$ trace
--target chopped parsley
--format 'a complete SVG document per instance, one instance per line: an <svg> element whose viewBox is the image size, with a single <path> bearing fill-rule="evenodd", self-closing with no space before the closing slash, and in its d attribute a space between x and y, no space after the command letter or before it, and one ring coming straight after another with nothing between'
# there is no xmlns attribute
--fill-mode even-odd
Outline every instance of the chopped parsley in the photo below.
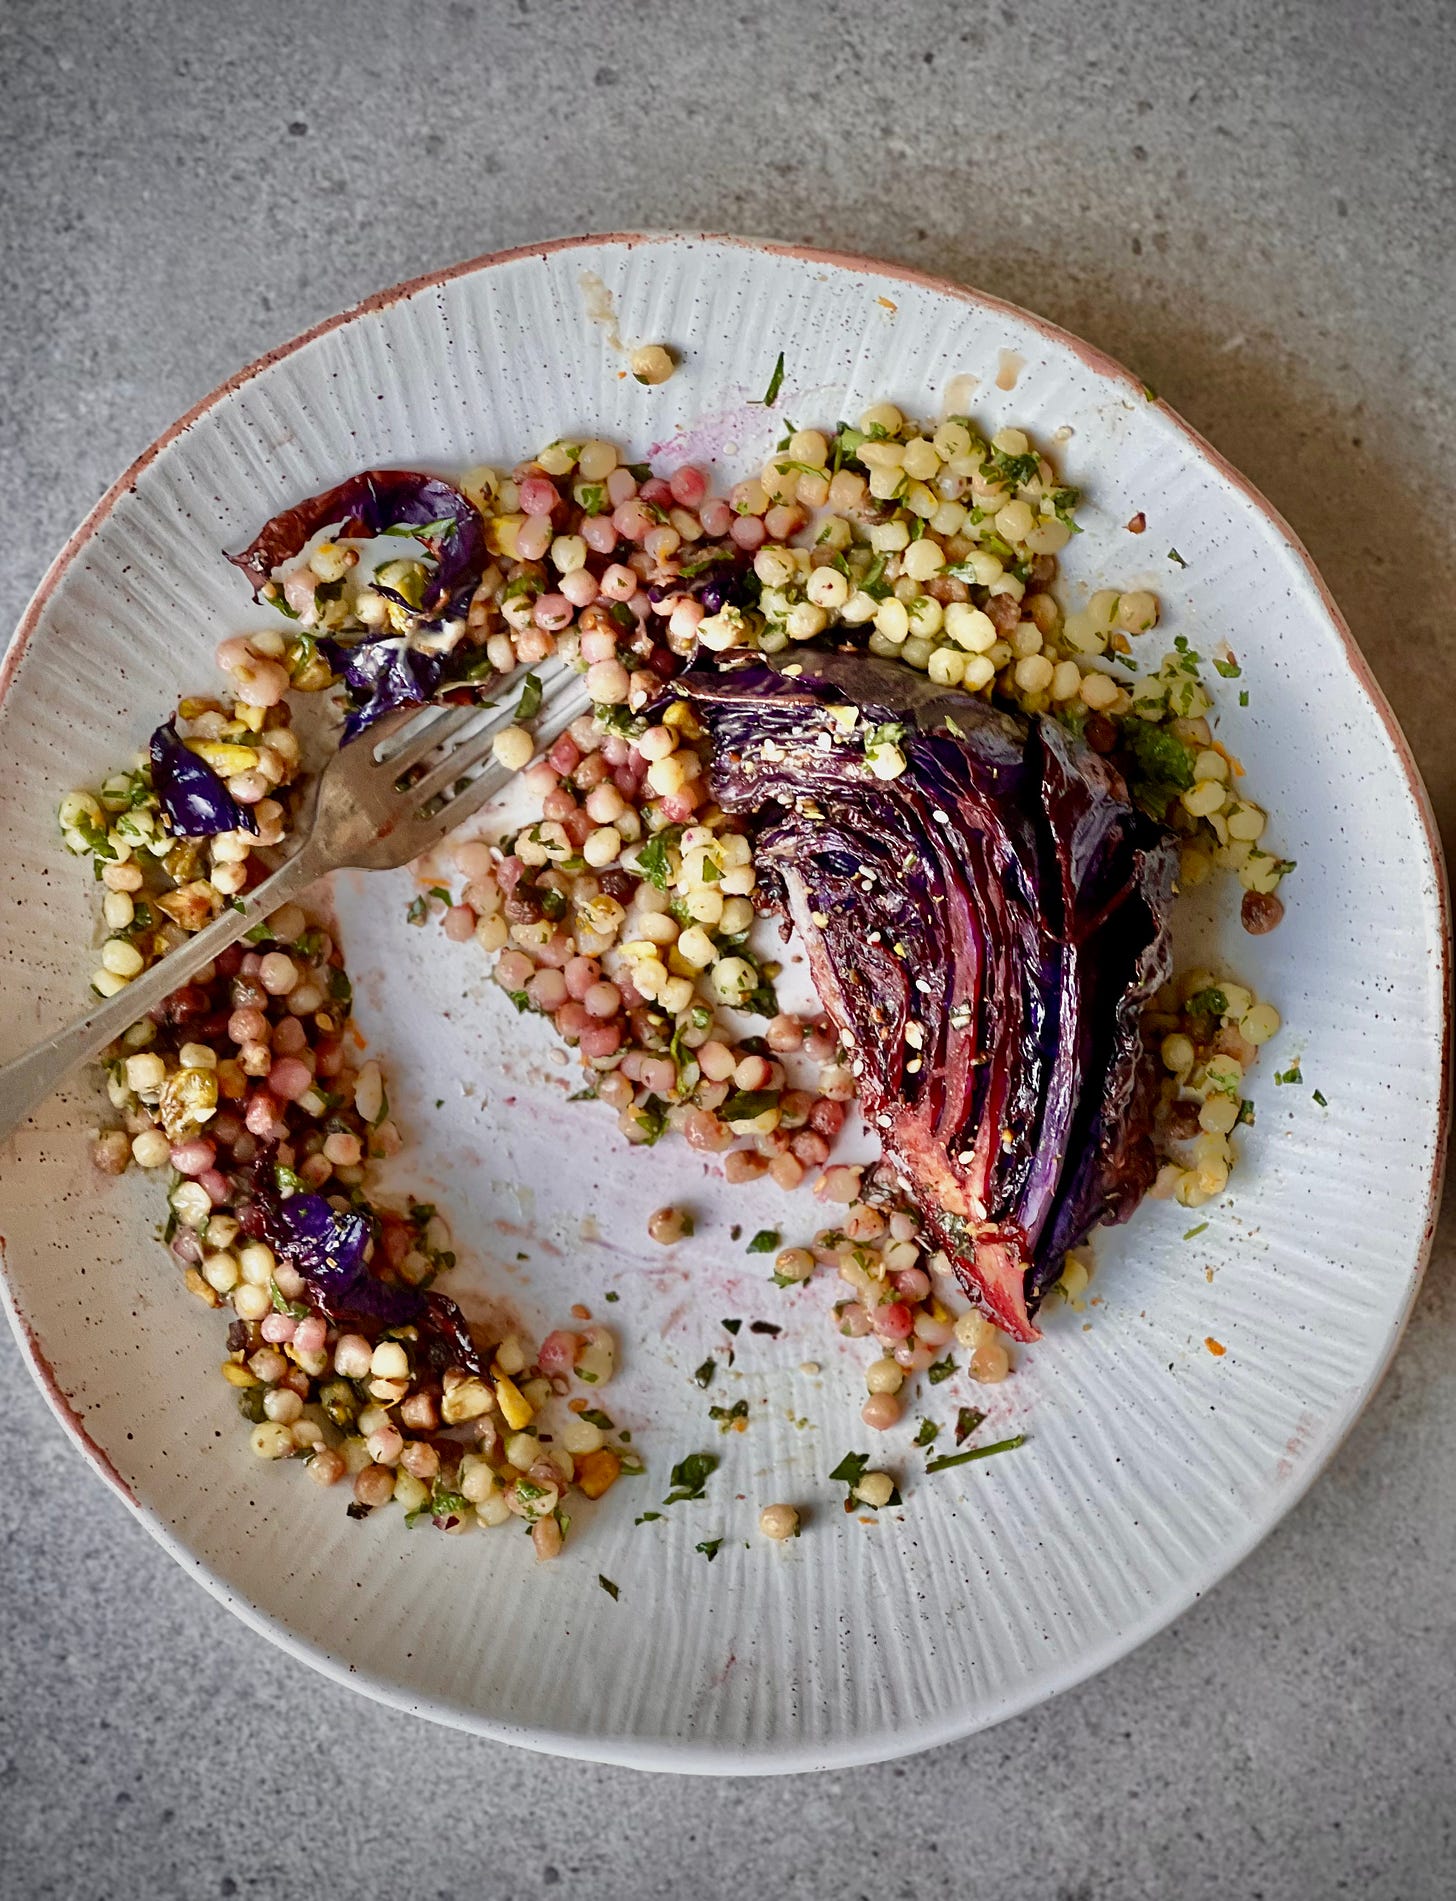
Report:
<svg viewBox="0 0 1456 1901"><path fill-rule="evenodd" d="M1312 1093L1312 1099L1316 1104L1322 1108L1327 1108L1328 1104L1327 1100L1319 1089L1315 1089Z"/></svg>
<svg viewBox="0 0 1456 1901"><path fill-rule="evenodd" d="M305 1305L286 1299L280 1291L276 1279L270 1278L269 1289L273 1308L277 1313L285 1315L295 1320L303 1320L308 1318L311 1310Z"/></svg>
<svg viewBox="0 0 1456 1901"><path fill-rule="evenodd" d="M519 724L535 717L541 707L543 695L543 688L539 677L533 672L528 672L524 681L521 695L515 711L514 718Z"/></svg>
<svg viewBox="0 0 1456 1901"><path fill-rule="evenodd" d="M781 1234L778 1230L765 1229L757 1231L748 1244L746 1252L753 1254L777 1252L781 1243Z"/></svg>
<svg viewBox="0 0 1456 1901"><path fill-rule="evenodd" d="M659 1522L664 1514L656 1511L648 1511L638 1516L634 1521L634 1525L639 1525L646 1522Z"/></svg>
<svg viewBox="0 0 1456 1901"><path fill-rule="evenodd" d="M1138 718L1131 718L1122 722L1121 735L1142 780L1152 785L1178 791L1189 790L1194 782L1194 752L1190 746L1169 729Z"/></svg>
<svg viewBox="0 0 1456 1901"><path fill-rule="evenodd" d="M1195 993L1184 1006L1189 1015L1205 1015L1223 1017L1228 1013L1228 1001L1225 993L1220 987L1212 986Z"/></svg>
<svg viewBox="0 0 1456 1901"><path fill-rule="evenodd" d="M1015 455L999 450L993 450L990 461L993 472L1002 483L1014 486L1020 486L1037 479L1039 475L1039 457L1033 452Z"/></svg>
<svg viewBox="0 0 1456 1901"><path fill-rule="evenodd" d="M1231 659L1226 661L1215 657L1213 663L1216 672L1225 679L1241 678L1242 670L1236 660Z"/></svg>
<svg viewBox="0 0 1456 1901"><path fill-rule="evenodd" d="M643 1146L653 1146L667 1129L667 1106L655 1095L650 1095L633 1110L633 1119L643 1134Z"/></svg>
<svg viewBox="0 0 1456 1901"><path fill-rule="evenodd" d="M785 354L780 350L764 396L762 400L764 406L772 407L777 399L781 390L785 373Z"/></svg>
<svg viewBox="0 0 1456 1901"><path fill-rule="evenodd" d="M719 1464L718 1457L709 1453L698 1452L688 1455L671 1469L670 1482L673 1488L663 1502L664 1506L703 1498L707 1479Z"/></svg>
<svg viewBox="0 0 1456 1901"><path fill-rule="evenodd" d="M1073 517L1073 511L1080 505L1082 498L1081 489L1071 486L1064 486L1053 489L1049 498L1056 519L1073 533L1082 533L1081 529Z"/></svg>
<svg viewBox="0 0 1456 1901"><path fill-rule="evenodd" d="M776 1090L734 1090L722 1104L717 1113L723 1121L730 1123L754 1119L777 1107L780 1100L780 1092Z"/></svg>
<svg viewBox="0 0 1456 1901"><path fill-rule="evenodd" d="M928 1419L922 1419L912 1442L916 1447L924 1447L930 1445L939 1434L940 1428L938 1424Z"/></svg>
<svg viewBox="0 0 1456 1901"><path fill-rule="evenodd" d="M1182 568L1187 568L1188 564L1175 547L1168 550L1168 558L1173 561Z"/></svg>
<svg viewBox="0 0 1456 1901"><path fill-rule="evenodd" d="M615 1601L620 1599L620 1587L613 1581L608 1578L603 1574L598 1574L598 1582L601 1588Z"/></svg>
<svg viewBox="0 0 1456 1901"><path fill-rule="evenodd" d="M846 1455L828 1475L831 1482L844 1483L847 1488L845 1511L852 1511L856 1503L855 1488L869 1465L869 1455L865 1453L852 1453Z"/></svg>
<svg viewBox="0 0 1456 1901"><path fill-rule="evenodd" d="M952 1356L948 1354L945 1358L930 1365L927 1370L927 1376L931 1384L938 1384L950 1378L956 1370L955 1362Z"/></svg>
<svg viewBox="0 0 1456 1901"><path fill-rule="evenodd" d="M636 737L643 728L644 723L624 705L595 705L593 710L596 723L605 732L628 738Z"/></svg>
<svg viewBox="0 0 1456 1901"><path fill-rule="evenodd" d="M711 1564L724 1542L724 1537L720 1536L713 1539L702 1541L695 1546L696 1552L703 1554Z"/></svg>
<svg viewBox="0 0 1456 1901"><path fill-rule="evenodd" d="M962 1406L958 1410L954 1433L955 1443L959 1446L983 1424L986 1416L984 1412L974 1407Z"/></svg>
<svg viewBox="0 0 1456 1901"><path fill-rule="evenodd" d="M869 1502L856 1497L856 1489L869 1466L869 1455L865 1453L852 1453L845 1456L829 1475L830 1482L843 1482L847 1488L844 1510L850 1513ZM892 1506L902 1503L902 1496L897 1485L886 1502ZM878 1511L878 1507L870 1504L869 1509Z"/></svg>
<svg viewBox="0 0 1456 1901"><path fill-rule="evenodd" d="M694 1372L693 1378L700 1389L705 1389L710 1386L716 1374L717 1361L709 1355Z"/></svg>
<svg viewBox="0 0 1456 1901"><path fill-rule="evenodd" d="M1274 1078L1276 1086L1287 1084L1293 1084L1298 1085L1304 1083L1299 1062L1295 1062L1289 1069L1283 1072L1276 1072Z"/></svg>
<svg viewBox="0 0 1456 1901"><path fill-rule="evenodd" d="M668 852L680 841L685 827L679 823L665 827L648 840L638 854L636 869L659 891L666 891L672 870Z"/></svg>
<svg viewBox="0 0 1456 1901"><path fill-rule="evenodd" d="M1247 707L1249 704L1249 694L1248 690L1240 690L1238 697L1238 702L1241 707Z"/></svg>

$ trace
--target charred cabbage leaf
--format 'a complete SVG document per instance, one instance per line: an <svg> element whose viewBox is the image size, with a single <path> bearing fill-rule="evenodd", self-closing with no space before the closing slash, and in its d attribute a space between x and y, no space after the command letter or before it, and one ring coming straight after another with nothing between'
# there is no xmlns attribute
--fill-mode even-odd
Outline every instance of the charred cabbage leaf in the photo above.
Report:
<svg viewBox="0 0 1456 1901"><path fill-rule="evenodd" d="M457 1365L477 1374L486 1373L487 1357L476 1344L456 1303L437 1293L383 1280L369 1269L374 1240L374 1221L355 1208L338 1208L324 1196L303 1192L284 1197L279 1191L270 1147L249 1169L249 1199L240 1213L245 1233L264 1241L305 1279L317 1307L338 1325L356 1327L365 1333L412 1324L417 1329L420 1358L436 1371Z"/></svg>
<svg viewBox="0 0 1456 1901"><path fill-rule="evenodd" d="M406 636L392 634L366 639L351 647L327 637L318 641L320 651L349 691L341 743L348 744L389 711L426 704L441 685L445 671L442 655L413 647Z"/></svg>
<svg viewBox="0 0 1456 1901"><path fill-rule="evenodd" d="M171 833L186 838L212 837L225 832L244 830L256 835L260 829L253 811L235 799L218 773L182 741L173 722L158 727L149 740L152 785Z"/></svg>
<svg viewBox="0 0 1456 1901"><path fill-rule="evenodd" d="M1176 857L1170 833L1132 805L1117 770L1054 722L1007 715L964 693L939 688L894 661L800 650L792 677L756 660L732 671L691 671L678 682L712 737L712 790L726 810L756 814L760 886L804 939L818 993L849 1047L867 1120L881 1137L886 1158L968 1290L999 1326L1019 1340L1036 1338L1032 1315L1066 1254L1098 1221L1126 1219L1156 1174L1151 1134L1156 1081L1141 1042L1140 1013L1169 972L1168 922Z"/></svg>
<svg viewBox="0 0 1456 1901"><path fill-rule="evenodd" d="M368 470L271 518L247 548L227 558L248 576L257 594L280 564L297 556L316 532L330 526L343 536L369 537L392 532L414 532L430 553L433 564L418 610L425 621L462 616L486 563L484 527L478 511L463 493L437 477L407 470Z"/></svg>

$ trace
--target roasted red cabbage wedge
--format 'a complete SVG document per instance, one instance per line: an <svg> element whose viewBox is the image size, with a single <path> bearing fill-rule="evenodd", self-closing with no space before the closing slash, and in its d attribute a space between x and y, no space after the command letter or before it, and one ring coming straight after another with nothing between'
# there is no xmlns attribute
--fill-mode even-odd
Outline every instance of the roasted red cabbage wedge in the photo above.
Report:
<svg viewBox="0 0 1456 1901"><path fill-rule="evenodd" d="M755 815L760 887L805 943L818 994L850 1049L865 1112L891 1166L970 1293L999 1327L1020 1341L1038 1337L1032 1317L1071 1248L1100 1221L1125 1219L1152 1182L1155 1074L1142 1046L1141 1012L1170 969L1168 922L1177 856L1171 834L1133 806L1117 770L1054 720L1015 717L961 692L939 688L895 661L801 650L778 662L687 673L678 683L712 738L712 791L725 809Z"/></svg>

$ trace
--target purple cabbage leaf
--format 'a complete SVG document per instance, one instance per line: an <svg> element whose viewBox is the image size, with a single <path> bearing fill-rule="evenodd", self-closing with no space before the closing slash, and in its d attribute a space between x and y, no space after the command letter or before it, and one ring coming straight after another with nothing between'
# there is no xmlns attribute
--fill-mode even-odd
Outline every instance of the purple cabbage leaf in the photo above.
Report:
<svg viewBox="0 0 1456 1901"><path fill-rule="evenodd" d="M390 711L426 704L441 686L445 663L440 655L413 648L405 635L385 634L348 646L327 636L318 642L320 652L348 688L348 702L341 743L348 744Z"/></svg>
<svg viewBox="0 0 1456 1901"><path fill-rule="evenodd" d="M887 1163L975 1300L1013 1338L1035 1339L1035 1307L1062 1270L1065 1253L1100 1221L1124 1219L1152 1181L1155 1074L1141 1044L1141 1010L1169 972L1168 918L1176 853L1170 833L1132 806L1118 771L1055 722L1002 713L972 695L938 687L892 660L800 650L792 677L758 661L678 679L712 738L712 791L725 809L754 815L761 890L802 937L819 997L851 1051L867 1123L881 1138Z"/></svg>
<svg viewBox="0 0 1456 1901"><path fill-rule="evenodd" d="M166 722L155 730L149 741L152 786L170 831L179 837L200 838L241 830L257 835L259 828L252 810L235 799L218 773L182 741L173 722Z"/></svg>
<svg viewBox="0 0 1456 1901"><path fill-rule="evenodd" d="M484 529L479 512L463 493L440 478L408 470L368 470L271 518L245 550L227 557L250 578L256 596L281 564L297 556L316 532L330 525L344 537L369 537L397 531L412 531L431 553L433 565L418 611L426 623L462 616L487 562Z"/></svg>
<svg viewBox="0 0 1456 1901"><path fill-rule="evenodd" d="M285 1198L278 1190L271 1149L260 1155L249 1171L250 1197L243 1220L245 1231L263 1240L303 1277L318 1308L339 1326L384 1329L413 1325L418 1331L423 1359L435 1372L457 1365L480 1376L486 1372L487 1358L478 1347L457 1304L441 1294L383 1280L369 1269L375 1234L372 1218L355 1209L339 1209L321 1195L301 1191Z"/></svg>

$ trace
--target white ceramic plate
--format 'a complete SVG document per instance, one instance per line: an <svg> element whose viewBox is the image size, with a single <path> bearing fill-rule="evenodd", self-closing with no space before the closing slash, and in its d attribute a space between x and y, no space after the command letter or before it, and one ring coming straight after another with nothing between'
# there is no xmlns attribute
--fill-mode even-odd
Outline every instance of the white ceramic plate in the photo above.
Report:
<svg viewBox="0 0 1456 1901"><path fill-rule="evenodd" d="M1197 1217L1160 1203L1099 1238L1095 1306L1047 1309L1045 1339L991 1397L992 1427L1031 1434L1020 1453L925 1479L905 1429L885 1444L907 1496L875 1524L844 1516L828 1469L871 1437L859 1422L861 1349L831 1332L829 1285L781 1294L727 1226L812 1229L815 1203L716 1184L684 1151L623 1154L607 1112L571 1104L544 1030L501 1006L474 951L404 925L407 874L344 881L336 897L365 1029L394 1072L394 1100L414 1138L406 1180L450 1211L462 1246L467 1306L500 1296L537 1329L581 1299L619 1328L626 1367L608 1403L635 1431L651 1473L581 1513L564 1561L538 1568L522 1536L406 1534L396 1514L357 1524L295 1470L258 1464L218 1376L222 1322L185 1296L161 1248L156 1182L98 1183L86 1159L96 1100L85 1079L51 1102L0 1156L0 1230L14 1327L67 1432L167 1549L248 1623L339 1680L421 1714L545 1750L681 1771L769 1771L869 1761L965 1735L1088 1676L1168 1622L1245 1555L1310 1484L1365 1402L1393 1351L1423 1266L1443 1145L1446 899L1430 815L1406 745L1302 549L1265 502L1125 372L1059 331L989 298L888 266L713 238L590 239L498 256L384 295L244 371L158 442L98 506L43 581L2 673L4 1056L77 1009L91 963L93 887L54 831L57 800L135 748L177 694L208 682L216 639L260 622L220 549L243 545L266 515L366 465L509 462L559 434L600 433L670 466L711 455L736 475L757 464L782 425L755 404L784 351L783 417L828 424L885 395L923 416L968 406L991 427L1014 420L1049 440L1092 503L1068 564L1072 586L1152 584L1166 602L1166 634L1234 644L1250 704L1224 688L1222 725L1297 867L1282 929L1253 941L1231 920L1192 932L1199 955L1227 954L1289 1026L1261 1061L1235 1198ZM719 1439L689 1373L741 1315L737 1365L714 1390L753 1401L751 1430ZM633 1527L663 1497L670 1464L700 1446L724 1455L706 1500ZM666 1255L645 1240L645 1215L671 1194L699 1207L699 1239ZM682 368L655 390L626 377L617 340L674 344ZM779 1497L804 1505L806 1534L782 1549L754 1537L757 1507ZM911 1409L943 1419L979 1392L958 1376ZM1306 1086L1275 1088L1272 1074L1298 1056ZM694 1546L725 1535L711 1566Z"/></svg>

